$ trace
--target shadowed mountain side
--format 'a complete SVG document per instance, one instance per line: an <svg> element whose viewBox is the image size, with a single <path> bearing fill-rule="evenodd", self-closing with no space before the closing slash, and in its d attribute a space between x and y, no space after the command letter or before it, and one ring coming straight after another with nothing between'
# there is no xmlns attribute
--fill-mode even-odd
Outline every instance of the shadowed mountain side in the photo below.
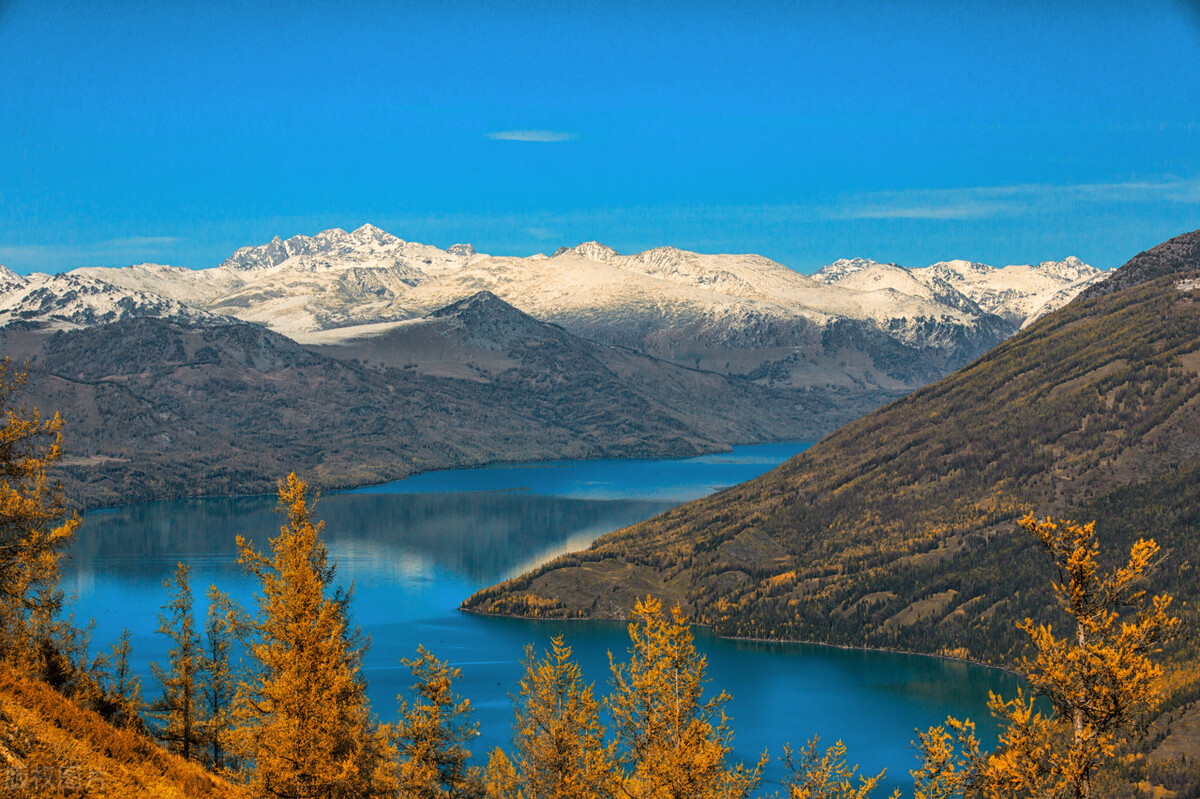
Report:
<svg viewBox="0 0 1200 799"><path fill-rule="evenodd" d="M123 503L142 499L269 492L277 478L296 468L322 487L343 487L395 480L418 471L512 461L629 456L683 456L721 450L733 443L814 438L867 409L860 404L838 403L836 394L811 395L765 389L745 381L686 369L586 342L487 297L467 299L428 321L445 327L447 347L460 337L467 345L441 356L446 363L470 364L481 349L508 360L502 370L492 363L452 376L337 359L307 350L287 338L256 325L194 325L151 319L133 319L96 327L55 333L10 327L0 331L0 344L8 355L31 360L29 404L60 410L65 419L66 461L59 471L72 497L87 505Z"/></svg>
<svg viewBox="0 0 1200 799"><path fill-rule="evenodd" d="M1014 520L1027 511L1097 521L1107 555L1115 559L1139 536L1154 536L1168 553L1155 584L1191 604L1200 598L1200 587L1191 576L1200 515L1200 291L1189 288L1200 271L1200 261L1187 256L1150 279L1103 296L1075 302L1043 319L963 370L842 428L801 455L761 477L600 539L591 547L468 598L464 608L489 613L617 618L627 614L637 594L654 593L682 604L693 617L721 635L795 639L962 655L994 662L1011 662L1024 638L1014 619L1054 619L1046 564L1033 542L1014 532ZM1200 645L1188 638L1184 649L1195 655Z"/></svg>

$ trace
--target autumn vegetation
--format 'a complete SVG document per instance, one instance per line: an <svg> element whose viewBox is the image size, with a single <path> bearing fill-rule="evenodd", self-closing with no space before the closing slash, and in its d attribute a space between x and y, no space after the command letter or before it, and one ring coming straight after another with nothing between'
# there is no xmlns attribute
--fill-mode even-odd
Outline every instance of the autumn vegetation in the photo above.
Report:
<svg viewBox="0 0 1200 799"><path fill-rule="evenodd" d="M0 377L0 661L0 753L10 795L337 797L418 797L422 799L742 799L760 795L769 751L752 764L734 763L726 693L711 689L685 613L650 596L638 600L628 622L630 646L624 658L611 655L607 695L585 680L564 639L555 638L545 653L528 648L514 704L512 744L489 752L475 751L471 701L455 692L459 671L422 647L407 661L413 690L399 699L394 722L381 722L367 701L362 664L367 642L350 620L354 589L339 585L306 484L294 474L279 482L280 532L264 548L238 537L239 562L259 585L253 605L241 608L212 587L199 625L185 564L166 583L159 631L170 641L168 662L154 665L155 688L143 686L131 670L128 634L101 655L89 656L87 632L66 615L57 566L80 523L46 473L60 456L61 421L16 404L22 373L3 361ZM1147 595L1146 582L1163 557L1153 540L1136 540L1125 564L1104 572L1094 525L1024 516L1018 524L1043 549L1054 570L1049 589L1058 604L1057 621L1025 617L1015 625L1028 641L1018 667L1030 691L989 701L1002 730L998 747L986 752L971 721L954 719L915 735L914 792L919 799L1106 796L1174 676L1161 665L1163 649L1179 631L1169 594ZM884 774L861 774L840 742L826 747L815 739L777 753L787 770L781 794L789 799L866 799L877 793ZM794 584L795 574L775 580L781 591Z"/></svg>

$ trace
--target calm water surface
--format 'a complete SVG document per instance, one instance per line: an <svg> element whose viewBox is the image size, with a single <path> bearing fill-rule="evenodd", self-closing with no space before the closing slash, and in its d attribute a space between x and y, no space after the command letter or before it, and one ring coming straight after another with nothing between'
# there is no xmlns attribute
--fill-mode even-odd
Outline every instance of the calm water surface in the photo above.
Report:
<svg viewBox="0 0 1200 799"><path fill-rule="evenodd" d="M354 619L373 639L365 664L374 711L383 719L395 717L396 697L411 681L399 658L411 656L419 642L463 671L459 692L472 700L482 729L476 756L508 740L511 730L511 695L521 672L519 661L527 642L542 649L560 631L575 650L586 677L606 692L609 652L623 658L628 644L623 624L596 622L555 623L476 617L455 610L469 593L561 553L587 546L595 537L760 474L807 447L806 443L737 447L732 453L681 460L577 461L429 473L402 481L321 498L315 514L326 521L325 538L338 564L338 581L355 583ZM737 755L751 761L767 746L777 756L784 741L799 745L816 733L828 744L844 739L851 759L874 773L887 766L892 785L904 785L915 760L910 745L915 729L941 722L948 713L985 721L987 689L1012 693L1017 683L1005 673L937 659L824 647L723 641L697 631L698 645L708 657L712 688L728 690ZM156 634L158 610L168 595L162 584L180 561L190 564L198 621L206 609L205 588L214 583L248 606L255 588L236 565L235 536L244 534L262 550L281 525L270 497L148 503L88 513L63 578L79 621L95 619L94 647L108 647L128 625L145 694L155 693L148 662L166 660L166 640Z"/></svg>

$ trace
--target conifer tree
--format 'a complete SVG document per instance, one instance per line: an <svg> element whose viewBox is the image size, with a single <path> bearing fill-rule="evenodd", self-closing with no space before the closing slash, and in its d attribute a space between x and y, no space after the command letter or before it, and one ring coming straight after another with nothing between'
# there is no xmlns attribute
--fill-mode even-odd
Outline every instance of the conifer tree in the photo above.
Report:
<svg viewBox="0 0 1200 799"><path fill-rule="evenodd" d="M948 719L947 728L935 728L920 736L924 767L915 773L918 799L939 799L952 796L1017 797L1039 796L1091 799L1096 771L1114 756L1117 746L1132 733L1140 718L1161 700L1162 667L1155 660L1164 642L1174 635L1180 622L1169 613L1172 598L1165 594L1147 599L1142 585L1160 553L1155 541L1142 539L1133 544L1127 564L1108 574L1100 574L1094 523L1039 521L1029 514L1019 524L1048 550L1058 576L1052 586L1059 605L1075 626L1068 638L1057 638L1051 626L1026 619L1017 625L1029 635L1036 654L1023 659L1020 669L1034 689L1034 696L1020 691L1010 701L991 693L988 707L1003 727L997 752L981 754L970 723ZM1047 699L1054 712L1047 717L1036 708L1038 695Z"/></svg>
<svg viewBox="0 0 1200 799"><path fill-rule="evenodd" d="M143 703L140 678L134 673L129 661L132 653L129 628L125 628L116 644L111 645L111 682L105 689L114 707L115 722L123 726L140 728Z"/></svg>
<svg viewBox="0 0 1200 799"><path fill-rule="evenodd" d="M215 586L210 586L207 593L210 601L205 627L204 649L201 660L201 697L204 713L203 741L207 753L205 759L210 767L218 771L225 770L230 748L229 740L233 723L232 708L237 689L230 661L233 638L233 617L230 602Z"/></svg>
<svg viewBox="0 0 1200 799"><path fill-rule="evenodd" d="M174 575L171 600L160 614L159 632L169 637L172 643L169 653L169 668L165 669L155 663L151 664L152 670L162 687L162 696L150 705L150 714L158 720L157 737L167 743L169 748L186 759L198 757L201 737L200 703L198 680L201 654L199 637L195 629L192 594L188 580L189 566L179 562ZM172 582L164 581L164 587L170 587Z"/></svg>
<svg viewBox="0 0 1200 799"><path fill-rule="evenodd" d="M471 756L468 745L478 734L478 723L470 721L471 702L454 694L453 683L462 674L418 645L417 658L402 660L416 679L412 690L418 695L410 705L401 695L398 720L393 728L393 738L398 754L398 779L401 796L407 799L474 799L484 795L484 784L478 768L467 765Z"/></svg>
<svg viewBox="0 0 1200 799"><path fill-rule="evenodd" d="M239 562L260 581L256 615L236 614L237 633L258 666L246 680L239 682L237 700L240 723L234 736L250 767L251 789L261 796L301 799L308 797L369 797L390 795L394 791L387 738L370 717L360 666L364 648L349 623L348 608L352 593L333 587L335 571L319 533L324 524L312 522L306 484L293 473L279 484L279 508L288 518L278 537L271 540L271 556L260 553L239 535Z"/></svg>
<svg viewBox="0 0 1200 799"><path fill-rule="evenodd" d="M630 796L658 799L706 799L713 796L734 799L748 796L757 785L767 758L765 751L755 768L726 766L732 735L722 708L729 699L725 692L704 700L706 658L695 651L692 633L677 605L669 617L663 614L660 601L649 597L638 601L628 628L632 644L629 661L619 665L610 661L614 690L608 701L624 762L630 770L622 790Z"/></svg>
<svg viewBox="0 0 1200 799"><path fill-rule="evenodd" d="M605 729L599 718L600 703L594 698L591 687L583 683L579 667L571 658L571 650L559 635L552 640L551 648L541 660L536 660L532 646L526 649L525 668L515 706L514 763L506 766L507 756L495 753L488 769L489 787L495 795L514 795L513 789L518 788L523 799L607 799L615 795L617 784L614 747L604 743ZM505 785L510 767L513 775L511 786Z"/></svg>
<svg viewBox="0 0 1200 799"><path fill-rule="evenodd" d="M798 761L789 747L785 747L783 760L790 773L784 784L787 799L868 799L884 775L884 771L872 778L858 774L858 766L849 766L845 761L846 747L841 741L823 752L819 750L817 737L813 737L800 751ZM890 799L899 799L900 793L897 789Z"/></svg>
<svg viewBox="0 0 1200 799"><path fill-rule="evenodd" d="M16 404L27 375L5 357L0 360L0 657L20 667L42 671L65 658L56 642L63 632L58 616L62 606L62 593L58 587L60 559L81 521L75 514L68 514L61 486L48 480L47 469L62 457L61 419L56 413L50 420L42 419L37 409Z"/></svg>

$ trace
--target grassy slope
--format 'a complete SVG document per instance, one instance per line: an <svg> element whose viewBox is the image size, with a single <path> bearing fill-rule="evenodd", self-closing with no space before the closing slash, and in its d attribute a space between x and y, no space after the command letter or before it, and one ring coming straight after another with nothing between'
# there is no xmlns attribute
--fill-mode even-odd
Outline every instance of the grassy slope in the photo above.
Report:
<svg viewBox="0 0 1200 799"><path fill-rule="evenodd" d="M1200 291L1178 292L1175 280L1200 274L1197 246L1188 246L1169 274L1075 303L1028 329L955 374L848 425L784 466L758 479L601 538L594 546L469 598L463 607L480 612L549 616L622 617L638 594L653 593L682 603L695 617L723 635L797 639L955 654L989 662L1011 662L1024 642L1012 622L1021 617L1054 619L1046 558L1022 535L1014 534L1014 520L1027 511L1098 521L1104 543L1115 557L1140 535L1154 536L1169 556L1156 581L1192 606L1200 596L1193 570L1200 511ZM1182 649L1194 655L1200 648L1189 636ZM1162 246L1178 254L1179 239Z"/></svg>
<svg viewBox="0 0 1200 799"><path fill-rule="evenodd" d="M172 799L176 797L245 797L245 792L204 770L199 764L185 761L132 731L115 728L92 711L78 707L45 684L18 674L8 667L0 666L0 797L95 797Z"/></svg>

